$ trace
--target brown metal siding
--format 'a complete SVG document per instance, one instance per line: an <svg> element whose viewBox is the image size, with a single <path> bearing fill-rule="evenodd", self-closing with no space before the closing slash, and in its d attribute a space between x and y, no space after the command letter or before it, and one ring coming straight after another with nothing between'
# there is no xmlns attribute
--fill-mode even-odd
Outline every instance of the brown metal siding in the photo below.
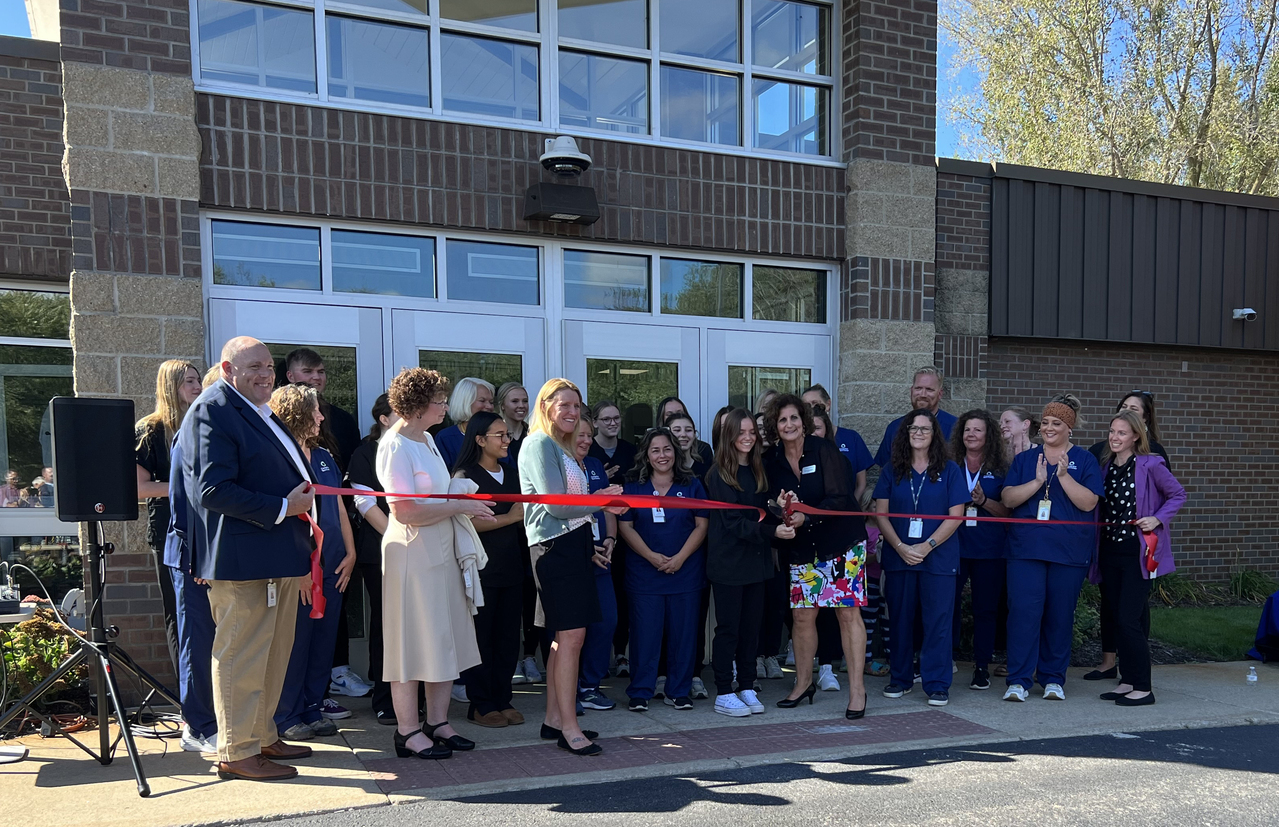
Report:
<svg viewBox="0 0 1279 827"><path fill-rule="evenodd" d="M1000 166L992 180L990 334L998 336L1019 336L1257 349L1279 349L1279 201L1214 192L1200 197L1196 191L1127 181L1108 189L1095 176L1075 176L1065 173L1016 168L1017 178ZM1233 321L1232 309L1250 306L1259 312L1256 322Z"/></svg>

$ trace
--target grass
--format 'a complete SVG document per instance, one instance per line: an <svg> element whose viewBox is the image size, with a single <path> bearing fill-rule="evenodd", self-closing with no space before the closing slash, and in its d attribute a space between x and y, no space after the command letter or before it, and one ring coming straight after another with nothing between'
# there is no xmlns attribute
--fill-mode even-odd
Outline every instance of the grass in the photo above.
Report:
<svg viewBox="0 0 1279 827"><path fill-rule="evenodd" d="M1208 607L1151 607L1151 637L1167 644L1183 648L1209 660L1224 661L1242 660L1247 650L1253 646L1262 606L1212 606Z"/></svg>

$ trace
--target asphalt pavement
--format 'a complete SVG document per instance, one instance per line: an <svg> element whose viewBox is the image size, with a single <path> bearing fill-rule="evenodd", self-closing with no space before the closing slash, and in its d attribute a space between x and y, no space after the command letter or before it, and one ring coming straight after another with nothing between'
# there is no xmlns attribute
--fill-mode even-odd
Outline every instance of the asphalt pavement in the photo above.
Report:
<svg viewBox="0 0 1279 827"><path fill-rule="evenodd" d="M844 760L771 764L717 772L530 790L444 801L417 801L391 806L331 813L273 822L284 827L404 827L419 824L486 827L494 825L695 825L699 827L741 827L745 825L1018 825L1279 825L1279 724L1148 732L1130 732L887 753Z"/></svg>

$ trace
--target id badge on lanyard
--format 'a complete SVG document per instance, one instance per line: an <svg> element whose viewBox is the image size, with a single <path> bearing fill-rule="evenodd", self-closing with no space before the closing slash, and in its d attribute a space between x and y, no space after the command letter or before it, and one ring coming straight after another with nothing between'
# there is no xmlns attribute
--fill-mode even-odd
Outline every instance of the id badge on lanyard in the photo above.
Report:
<svg viewBox="0 0 1279 827"><path fill-rule="evenodd" d="M596 543L601 542L600 520L596 517L592 517L592 528L593 538Z"/></svg>
<svg viewBox="0 0 1279 827"><path fill-rule="evenodd" d="M974 506L969 506L966 510L965 515L969 518L974 518L978 516L978 509ZM965 519L965 525L969 527L975 527L978 522L974 519Z"/></svg>
<svg viewBox="0 0 1279 827"><path fill-rule="evenodd" d="M276 606L278 597L277 594L277 587L274 580L269 580L267 584L267 606L272 607Z"/></svg>
<svg viewBox="0 0 1279 827"><path fill-rule="evenodd" d="M656 507L652 509L652 518L654 523L665 523L665 515L664 508L660 507Z"/></svg>
<svg viewBox="0 0 1279 827"><path fill-rule="evenodd" d="M1039 504L1036 519L1040 521L1048 521L1051 517L1051 500L1046 497L1039 502Z"/></svg>
<svg viewBox="0 0 1279 827"><path fill-rule="evenodd" d="M908 539L920 539L923 535L923 519L917 517L909 519L908 530Z"/></svg>

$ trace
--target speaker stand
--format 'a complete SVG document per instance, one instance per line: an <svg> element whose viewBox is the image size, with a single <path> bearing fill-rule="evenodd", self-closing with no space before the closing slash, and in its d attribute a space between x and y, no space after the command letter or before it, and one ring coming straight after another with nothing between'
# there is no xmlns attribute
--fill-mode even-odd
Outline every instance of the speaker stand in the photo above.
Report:
<svg viewBox="0 0 1279 827"><path fill-rule="evenodd" d="M86 570L86 604L89 608L87 639L80 639L78 648L42 682L0 715L0 729L12 721L24 710L29 710L56 733L64 736L104 766L112 763L116 746L122 741L132 766L140 797L148 797L151 792L131 730L156 695L180 710L180 702L163 684L141 667L117 644L108 639L119 633L113 627L109 633L104 620L102 595L105 577L106 558L114 549L112 544L100 542L101 523L93 521L84 523L87 548L83 554ZM62 678L86 660L94 666L99 744L95 751L59 727L55 719L35 708L34 704ZM148 687L149 691L131 719L122 703L114 670L117 666ZM114 742L110 737L109 718L112 713L115 717L119 732Z"/></svg>

